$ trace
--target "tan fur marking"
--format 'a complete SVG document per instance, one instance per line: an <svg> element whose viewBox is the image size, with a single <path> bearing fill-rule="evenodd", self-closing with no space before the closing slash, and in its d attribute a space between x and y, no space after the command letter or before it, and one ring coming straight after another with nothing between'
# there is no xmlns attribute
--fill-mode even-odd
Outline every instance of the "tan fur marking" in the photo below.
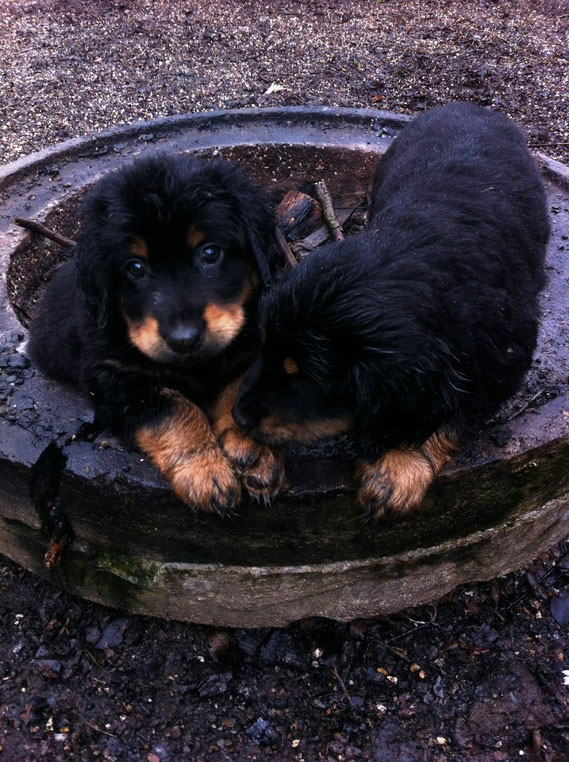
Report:
<svg viewBox="0 0 569 762"><path fill-rule="evenodd" d="M239 300L240 304L244 305L257 291L259 286L259 276L255 271L249 270L249 278L244 287L240 295Z"/></svg>
<svg viewBox="0 0 569 762"><path fill-rule="evenodd" d="M446 431L440 431L435 433L424 443L420 449L426 456L431 463L435 476L439 473L442 469L452 458L453 453L459 449L458 438L454 432Z"/></svg>
<svg viewBox="0 0 569 762"><path fill-rule="evenodd" d="M215 434L219 439L226 431L237 428L232 416L232 408L235 402L243 377L239 377L231 383L222 391L213 408L212 415L212 427Z"/></svg>
<svg viewBox="0 0 569 762"><path fill-rule="evenodd" d="M205 235L203 231L192 224L188 230L186 237L186 241L189 247L194 248L204 239Z"/></svg>
<svg viewBox="0 0 569 762"><path fill-rule="evenodd" d="M239 333L245 322L245 315L243 307L240 302L223 305L219 305L212 303L208 303L204 310L204 317L207 328L207 337L205 341L217 344L221 347L228 345Z"/></svg>
<svg viewBox="0 0 569 762"><path fill-rule="evenodd" d="M280 491L284 482L284 466L280 453L274 452L266 445L256 442L247 431L240 429L235 423L231 413L242 379L239 378L227 387L219 397L213 411L213 430L220 442L226 455L233 466L239 470L242 482L249 494L256 499L268 502Z"/></svg>
<svg viewBox="0 0 569 762"><path fill-rule="evenodd" d="M228 345L237 335L245 324L245 313L243 307L254 294L258 285L258 278L254 272L249 272L249 279L245 284L236 302L225 305L218 305L214 303L208 303L204 310L204 319L207 326L206 341L222 348Z"/></svg>
<svg viewBox="0 0 569 762"><path fill-rule="evenodd" d="M140 237L136 237L133 241L130 247L130 250L133 255L146 259L149 259L148 249L145 241Z"/></svg>
<svg viewBox="0 0 569 762"><path fill-rule="evenodd" d="M345 417L307 421L302 424L284 420L276 415L264 417L260 422L256 430L262 438L272 443L279 444L294 441L307 444L314 443L322 439L335 437L347 432L352 428L352 422L349 417Z"/></svg>
<svg viewBox="0 0 569 762"><path fill-rule="evenodd" d="M286 374L291 375L297 374L299 371L298 367L295 361L290 357L286 357L283 364L284 368Z"/></svg>
<svg viewBox="0 0 569 762"><path fill-rule="evenodd" d="M373 464L361 464L358 469L361 482L359 498L364 505L373 504L375 516L380 516L385 509L403 514L420 506L428 487L434 478L433 468L427 458L419 450L391 450Z"/></svg>
<svg viewBox="0 0 569 762"><path fill-rule="evenodd" d="M458 437L452 432L439 431L432 435L419 449L411 450L393 449L373 464L358 463L358 473L361 484L359 492L359 501L378 518L387 510L400 514L404 514L419 508L430 485L441 470L451 459L452 453L458 449Z"/></svg>
<svg viewBox="0 0 569 762"><path fill-rule="evenodd" d="M151 358L159 360L166 358L173 354L159 332L158 321L152 316L148 316L141 321L136 323L131 321L125 316L128 328L128 332L130 340L141 352Z"/></svg>
<svg viewBox="0 0 569 762"><path fill-rule="evenodd" d="M223 510L234 506L239 499L240 487L229 463L217 443L204 413L178 393L165 391L174 403L174 410L170 417L156 425L141 427L136 434L137 444L150 458L163 475L169 480L176 495L185 502L206 510Z"/></svg>

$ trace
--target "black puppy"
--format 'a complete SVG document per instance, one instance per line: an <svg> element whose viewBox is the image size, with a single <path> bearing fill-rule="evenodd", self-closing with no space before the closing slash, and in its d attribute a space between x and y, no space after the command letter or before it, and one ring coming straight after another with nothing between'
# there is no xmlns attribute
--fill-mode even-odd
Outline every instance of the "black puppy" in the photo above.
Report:
<svg viewBox="0 0 569 762"><path fill-rule="evenodd" d="M138 445L170 481L176 494L190 505L220 512L233 507L240 498L240 484L232 466L241 473L245 486L253 495L268 498L277 489L282 473L279 459L236 428L230 413L241 377L259 347L257 312L259 295L273 280L280 266L275 244L273 215L262 195L236 166L220 160L208 162L182 155L161 155L140 160L102 178L89 195L83 209L82 232L71 259L60 268L44 295L30 331L29 355L48 376L77 386L92 395L99 421L130 445Z"/></svg>
<svg viewBox="0 0 569 762"><path fill-rule="evenodd" d="M359 465L361 504L377 517L387 510L403 513L419 506L430 483L452 455L464 433L475 428L517 390L531 362L538 328L538 294L544 283L544 255L549 233L543 184L520 130L504 116L466 103L455 103L422 115L402 131L380 162L374 180L369 231L311 254L261 302L264 349L247 374L233 410L234 420L264 443L309 442L353 429L364 460Z"/></svg>

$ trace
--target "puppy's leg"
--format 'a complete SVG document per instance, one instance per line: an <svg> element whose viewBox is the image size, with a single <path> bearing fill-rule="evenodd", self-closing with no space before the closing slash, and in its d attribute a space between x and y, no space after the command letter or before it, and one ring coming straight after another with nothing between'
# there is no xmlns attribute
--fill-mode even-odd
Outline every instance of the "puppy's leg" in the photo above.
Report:
<svg viewBox="0 0 569 762"><path fill-rule="evenodd" d="M242 379L237 379L222 392L213 409L213 429L221 444L226 455L235 468L240 472L243 485L249 494L257 500L262 499L267 504L279 493L284 481L284 465L280 453L254 440L248 432L238 427L234 421L231 413Z"/></svg>
<svg viewBox="0 0 569 762"><path fill-rule="evenodd" d="M416 449L392 449L375 462L371 463L359 462L358 467L358 474L360 481L358 496L360 502L369 514L376 518L382 517L386 512L403 515L418 508L421 504L428 488L434 479L451 458L453 453L458 447L458 438L455 433L447 430L440 430L429 437L421 447Z"/></svg>
<svg viewBox="0 0 569 762"><path fill-rule="evenodd" d="M203 411L177 391L155 386L136 375L106 369L98 373L94 386L96 406L103 422L128 442L136 443L171 484L176 495L191 507L222 513L232 510L238 503L240 496L240 484L216 439Z"/></svg>

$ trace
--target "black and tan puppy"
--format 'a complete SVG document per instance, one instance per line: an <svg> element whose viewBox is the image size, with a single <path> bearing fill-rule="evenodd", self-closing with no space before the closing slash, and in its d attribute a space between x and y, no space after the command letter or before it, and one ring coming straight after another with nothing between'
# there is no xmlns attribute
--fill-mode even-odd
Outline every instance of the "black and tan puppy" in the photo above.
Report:
<svg viewBox="0 0 569 762"><path fill-rule="evenodd" d="M464 434L476 428L518 389L532 359L538 327L538 294L544 283L544 257L549 231L543 184L520 130L504 116L466 103L455 103L422 115L402 131L380 162L374 180L369 231L311 254L262 301L261 316L265 336L262 356L254 362L243 383L233 412L236 422L264 443L309 442L353 429L362 457L359 467L361 504L376 517L387 511L404 513L419 506L432 480L449 460Z"/></svg>
<svg viewBox="0 0 569 762"><path fill-rule="evenodd" d="M176 494L189 505L222 512L237 504L241 490L237 470L250 493L269 499L281 479L279 459L236 428L230 413L240 378L258 349L257 307L259 295L272 281L280 266L274 240L274 218L261 194L237 167L218 159L209 163L183 155L163 155L139 160L102 178L89 195L83 209L82 232L72 258L61 267L47 289L30 331L30 356L46 374L91 393L99 421L130 445L138 445L170 481Z"/></svg>

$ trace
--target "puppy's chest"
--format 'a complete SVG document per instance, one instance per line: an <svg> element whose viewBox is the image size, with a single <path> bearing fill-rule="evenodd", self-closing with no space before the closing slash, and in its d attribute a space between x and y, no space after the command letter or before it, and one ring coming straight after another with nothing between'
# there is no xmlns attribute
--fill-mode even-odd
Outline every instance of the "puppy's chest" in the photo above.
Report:
<svg viewBox="0 0 569 762"><path fill-rule="evenodd" d="M239 374L238 370L228 369L223 373L219 373L212 369L201 369L189 369L182 372L177 372L169 374L161 379L164 386L178 390L193 402L202 407L207 407L217 399L225 387L235 379Z"/></svg>
<svg viewBox="0 0 569 762"><path fill-rule="evenodd" d="M217 400L222 391L232 382L245 373L254 356L254 351L238 357L219 357L214 361L198 366L170 367L148 367L135 369L141 376L148 378L149 383L177 390L193 402L203 407L207 407Z"/></svg>

